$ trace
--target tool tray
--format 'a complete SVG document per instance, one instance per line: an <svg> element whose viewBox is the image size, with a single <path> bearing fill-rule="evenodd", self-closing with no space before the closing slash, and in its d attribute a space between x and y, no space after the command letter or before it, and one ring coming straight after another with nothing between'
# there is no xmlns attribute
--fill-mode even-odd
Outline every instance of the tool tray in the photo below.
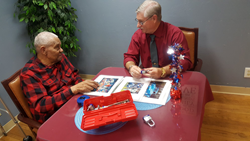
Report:
<svg viewBox="0 0 250 141"><path fill-rule="evenodd" d="M138 115L138 113L134 104L133 101L130 91L126 90L121 92L116 93L112 93L110 96L104 97L103 96L91 98L84 101L83 110L84 114L82 118L81 129L85 130L89 130L93 129L106 125L118 122L123 122L136 119ZM98 107L98 104L101 108L102 109L91 110L93 111L88 111L88 108L91 103L95 106L93 107ZM106 106L119 102L127 100L128 98L129 102L110 106L109 107L105 107ZM104 106L105 108L102 108Z"/></svg>

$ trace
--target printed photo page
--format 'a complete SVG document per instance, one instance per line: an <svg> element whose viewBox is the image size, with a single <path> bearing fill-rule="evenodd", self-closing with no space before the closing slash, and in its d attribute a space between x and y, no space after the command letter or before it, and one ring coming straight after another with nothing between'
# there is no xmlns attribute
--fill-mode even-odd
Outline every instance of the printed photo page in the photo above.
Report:
<svg viewBox="0 0 250 141"><path fill-rule="evenodd" d="M134 101L143 102L148 103L165 105L170 92L171 85L171 81L169 80L153 79L149 78L145 78L135 79L131 77L124 77L124 78L117 88L116 88L115 92L119 92L121 91L128 90L130 91Z"/></svg>
<svg viewBox="0 0 250 141"><path fill-rule="evenodd" d="M116 88L122 81L124 77L123 76L119 76L103 75L99 75L94 81L98 82L99 83L99 87L98 88L91 91L91 92L85 93L83 93L87 95L104 96L108 96L112 93L113 93Z"/></svg>

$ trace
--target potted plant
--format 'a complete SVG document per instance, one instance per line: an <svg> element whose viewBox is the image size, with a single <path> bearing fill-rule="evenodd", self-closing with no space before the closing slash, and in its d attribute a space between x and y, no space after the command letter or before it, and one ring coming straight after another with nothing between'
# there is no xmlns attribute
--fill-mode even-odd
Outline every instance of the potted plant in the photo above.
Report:
<svg viewBox="0 0 250 141"><path fill-rule="evenodd" d="M77 29L75 23L77 20L77 16L75 13L76 9L71 6L71 0L19 0L16 4L17 8L14 14L14 17L17 13L19 21L27 23L27 28L29 36L30 36L31 42L26 45L26 47L29 47L30 51L35 54L35 48L33 43L35 36L39 33L43 31L48 31L57 34L62 43L61 46L64 51L64 54L69 57L72 56L76 56L74 53L80 49L81 49L77 43L78 39L74 34Z"/></svg>

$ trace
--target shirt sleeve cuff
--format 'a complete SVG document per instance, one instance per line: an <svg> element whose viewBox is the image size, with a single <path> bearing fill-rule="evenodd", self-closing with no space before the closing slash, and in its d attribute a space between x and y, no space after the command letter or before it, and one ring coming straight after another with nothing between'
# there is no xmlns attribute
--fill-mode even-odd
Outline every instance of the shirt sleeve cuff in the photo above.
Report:
<svg viewBox="0 0 250 141"><path fill-rule="evenodd" d="M124 61L124 67L126 67L126 63L130 61L131 61L135 62L136 66L138 64L136 64L135 60L134 60L131 58L126 58Z"/></svg>
<svg viewBox="0 0 250 141"><path fill-rule="evenodd" d="M74 95L71 89L69 87L69 91L70 95Z"/></svg>

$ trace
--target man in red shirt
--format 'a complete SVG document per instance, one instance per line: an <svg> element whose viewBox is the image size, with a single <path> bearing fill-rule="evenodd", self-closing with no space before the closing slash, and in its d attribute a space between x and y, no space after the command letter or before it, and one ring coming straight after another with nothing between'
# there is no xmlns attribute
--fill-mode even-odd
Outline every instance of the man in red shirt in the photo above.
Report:
<svg viewBox="0 0 250 141"><path fill-rule="evenodd" d="M35 38L34 43L36 50L36 56L32 57L25 65L21 72L20 76L21 84L22 89L25 95L28 100L29 107L34 119L42 124L45 121L57 110L74 95L80 93L89 92L94 89L98 87L98 83L90 80L83 81L79 75L77 69L74 67L63 53L63 49L61 47L61 42L59 38L54 34L50 32L40 32Z"/></svg>
<svg viewBox="0 0 250 141"><path fill-rule="evenodd" d="M139 78L142 76L141 72L141 68L138 66L141 59L141 64L144 69L147 73L143 75L153 78L157 79L158 78L163 78L170 74L171 72L169 68L170 64L172 61L170 57L167 53L168 47L177 43L181 44L184 50L185 55L184 60L181 60L181 64L183 68L182 72L192 68L192 62L190 61L190 57L188 45L185 37L181 30L177 27L168 23L161 21L162 16L161 15L161 7L159 3L155 1L151 0L146 0L140 5L136 11L137 15L136 17L137 25L138 30L133 34L128 50L124 55L124 66L128 69L130 74L135 78ZM153 63L152 65L151 59L152 61L150 50L150 43L152 34L154 36L154 40L157 48L157 55L158 63ZM159 67L153 67L152 68L153 64Z"/></svg>

